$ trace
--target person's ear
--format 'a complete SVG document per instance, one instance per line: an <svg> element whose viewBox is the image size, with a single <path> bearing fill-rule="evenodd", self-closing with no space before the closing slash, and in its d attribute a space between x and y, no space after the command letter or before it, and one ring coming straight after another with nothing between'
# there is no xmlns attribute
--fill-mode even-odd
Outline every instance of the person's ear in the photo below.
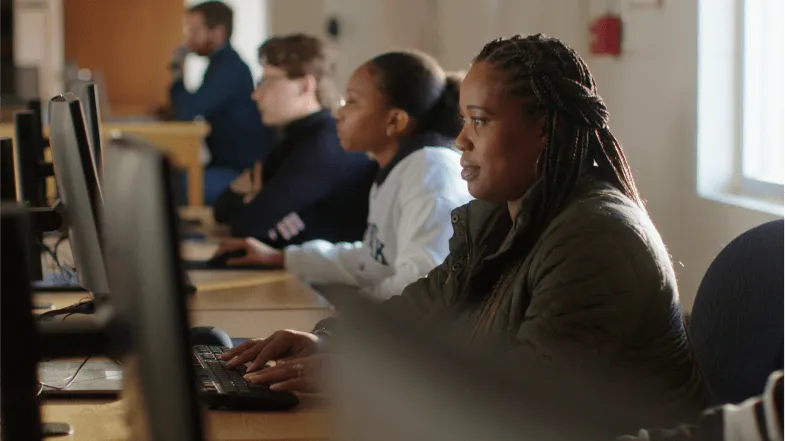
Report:
<svg viewBox="0 0 785 441"><path fill-rule="evenodd" d="M215 44L219 45L223 43L228 43L229 39L227 30L224 25L218 25L211 29L207 28L211 31L214 41L215 39Z"/></svg>
<svg viewBox="0 0 785 441"><path fill-rule="evenodd" d="M306 75L300 79L300 94L302 95L311 94L316 95L316 90L317 86L315 77L312 75Z"/></svg>
<svg viewBox="0 0 785 441"><path fill-rule="evenodd" d="M547 114L543 113L543 114L537 117L537 123L539 131L540 139L540 145L541 149L545 149L547 147L549 140L549 136L547 124Z"/></svg>
<svg viewBox="0 0 785 441"><path fill-rule="evenodd" d="M406 132L409 126L411 119L409 115L406 111L399 109L391 109L388 114L388 120L386 130L386 135L389 137L396 137L400 136Z"/></svg>

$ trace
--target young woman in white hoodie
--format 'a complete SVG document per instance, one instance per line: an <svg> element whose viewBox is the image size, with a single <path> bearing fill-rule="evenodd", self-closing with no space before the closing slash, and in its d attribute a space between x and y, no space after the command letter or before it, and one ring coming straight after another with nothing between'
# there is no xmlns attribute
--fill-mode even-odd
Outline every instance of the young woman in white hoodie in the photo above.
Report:
<svg viewBox="0 0 785 441"><path fill-rule="evenodd" d="M230 240L222 244L215 254L244 249L245 257L229 260L228 265L261 264L281 267L313 284L349 286L380 300L399 294L406 286L424 276L448 255L448 239L453 235L449 212L472 199L460 175L460 155L451 145L461 129L458 113L458 97L461 75L446 74L432 57L418 52L389 52L376 57L356 69L348 82L344 102L336 115L339 137L345 150L367 152L379 163L379 171L370 193L368 225L363 242L337 243L316 240L277 251L252 238Z"/></svg>

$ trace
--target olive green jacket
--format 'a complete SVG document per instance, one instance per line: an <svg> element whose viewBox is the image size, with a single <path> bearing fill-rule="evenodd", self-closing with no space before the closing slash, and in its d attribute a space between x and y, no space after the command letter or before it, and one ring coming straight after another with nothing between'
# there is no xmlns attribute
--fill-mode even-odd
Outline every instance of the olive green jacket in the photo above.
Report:
<svg viewBox="0 0 785 441"><path fill-rule="evenodd" d="M466 330L472 326L474 315L472 308L455 308L465 285L490 267L519 259L523 261L491 324L491 335L507 346L511 359L521 363L521 369L537 365L563 373L606 372L605 382L614 383L630 395L617 399L619 405L644 406L651 417L630 424L655 424L687 420L701 409L706 401L703 383L692 357L684 328L675 275L669 255L657 231L645 211L608 183L587 175L579 181L566 206L548 225L527 251L519 248L516 241L529 220L533 204L532 189L522 199L517 219L511 223L507 206L476 200L454 210L452 214L454 233L449 244L450 255L425 277L407 287L402 294L385 301L384 308L406 314L425 326L435 326L437 316L453 310L450 326Z"/></svg>

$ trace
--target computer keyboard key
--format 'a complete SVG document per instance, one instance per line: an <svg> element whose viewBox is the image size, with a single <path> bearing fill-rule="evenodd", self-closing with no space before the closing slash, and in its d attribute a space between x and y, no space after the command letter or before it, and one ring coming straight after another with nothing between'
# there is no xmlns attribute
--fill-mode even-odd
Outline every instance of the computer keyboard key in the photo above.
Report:
<svg viewBox="0 0 785 441"><path fill-rule="evenodd" d="M243 377L247 370L245 365L241 365L234 369L229 369L224 361L218 360L217 356L229 349L227 348L201 345L192 347L192 359L201 391L200 395L201 399L208 407L217 409L270 410L286 410L295 407L299 402L296 396L288 392L280 392L270 391L268 386L246 383Z"/></svg>

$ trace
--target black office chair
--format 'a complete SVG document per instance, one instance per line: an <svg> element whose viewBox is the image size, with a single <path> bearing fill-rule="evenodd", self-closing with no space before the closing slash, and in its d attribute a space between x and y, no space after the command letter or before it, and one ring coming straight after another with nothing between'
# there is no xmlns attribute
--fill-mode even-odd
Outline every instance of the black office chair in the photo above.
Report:
<svg viewBox="0 0 785 441"><path fill-rule="evenodd" d="M717 404L736 403L763 392L768 376L772 371L783 368L783 220L779 219L756 227L742 234L727 245L713 261L699 287L689 324L689 333L695 357L714 396Z"/></svg>

